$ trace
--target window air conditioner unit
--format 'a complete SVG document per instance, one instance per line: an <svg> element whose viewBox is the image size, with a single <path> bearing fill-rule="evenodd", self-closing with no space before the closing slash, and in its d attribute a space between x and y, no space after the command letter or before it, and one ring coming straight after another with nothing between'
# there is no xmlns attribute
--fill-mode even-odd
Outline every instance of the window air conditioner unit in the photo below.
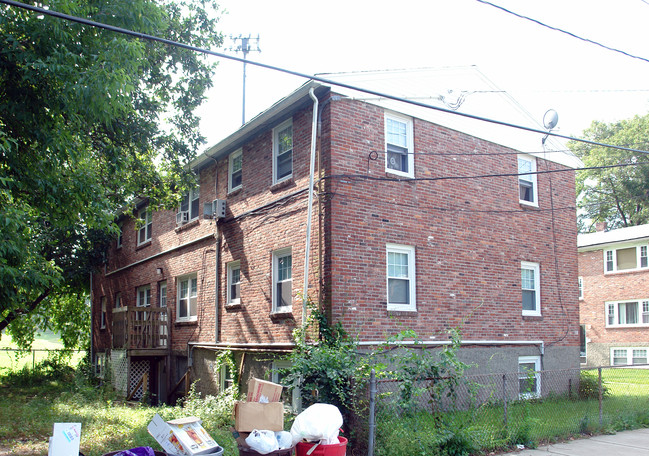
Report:
<svg viewBox="0 0 649 456"><path fill-rule="evenodd" d="M204 207L203 214L205 218L214 218L216 219L225 218L226 206L226 201L217 199L211 202L204 203Z"/></svg>
<svg viewBox="0 0 649 456"><path fill-rule="evenodd" d="M177 225L180 225L188 222L189 220L189 212L187 211L181 211L176 214L176 221Z"/></svg>

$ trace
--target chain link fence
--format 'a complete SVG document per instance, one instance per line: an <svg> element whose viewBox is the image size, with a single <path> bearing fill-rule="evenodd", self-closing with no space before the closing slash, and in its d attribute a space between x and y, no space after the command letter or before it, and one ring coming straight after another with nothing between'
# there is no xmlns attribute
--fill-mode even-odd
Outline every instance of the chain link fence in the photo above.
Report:
<svg viewBox="0 0 649 456"><path fill-rule="evenodd" d="M649 365L626 367L609 367L544 371L529 371L499 374L464 376L458 379L439 378L408 382L375 378L370 386L370 421L369 454L378 456L424 454L462 454L462 448L468 452L491 451L522 445L527 447L580 434L587 434L642 425L649 426Z"/></svg>
<svg viewBox="0 0 649 456"><path fill-rule="evenodd" d="M85 353L83 350L44 349L21 350L14 348L0 348L0 373L3 373L20 370L24 368L33 369L42 361L52 357L57 357L64 353L73 353L69 363L74 366L81 360Z"/></svg>

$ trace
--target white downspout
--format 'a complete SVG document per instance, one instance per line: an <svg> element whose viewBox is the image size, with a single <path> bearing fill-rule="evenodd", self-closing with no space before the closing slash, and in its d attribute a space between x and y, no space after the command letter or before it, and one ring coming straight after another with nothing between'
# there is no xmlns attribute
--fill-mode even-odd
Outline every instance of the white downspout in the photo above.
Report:
<svg viewBox="0 0 649 456"><path fill-rule="evenodd" d="M314 180L314 175L316 148L317 125L318 115L318 99L314 94L314 88L310 88L309 94L314 103L313 107L311 145L310 169L309 176L309 188L307 212L307 222L306 233L305 252L304 275L304 285L302 301L302 325L306 327L306 315L307 311L309 262L310 244L312 217L313 194Z"/></svg>

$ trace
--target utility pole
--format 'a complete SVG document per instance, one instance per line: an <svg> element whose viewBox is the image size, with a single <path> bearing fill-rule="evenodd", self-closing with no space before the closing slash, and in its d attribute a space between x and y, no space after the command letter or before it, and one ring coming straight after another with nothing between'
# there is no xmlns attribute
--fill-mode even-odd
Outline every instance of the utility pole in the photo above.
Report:
<svg viewBox="0 0 649 456"><path fill-rule="evenodd" d="M249 52L261 52L259 45L259 35L255 38L250 35L246 36L242 35L236 36L231 35L230 38L235 44L229 49L238 52L242 52L244 61L243 64L243 79L242 112L242 126L246 121L245 112L246 90L246 59Z"/></svg>

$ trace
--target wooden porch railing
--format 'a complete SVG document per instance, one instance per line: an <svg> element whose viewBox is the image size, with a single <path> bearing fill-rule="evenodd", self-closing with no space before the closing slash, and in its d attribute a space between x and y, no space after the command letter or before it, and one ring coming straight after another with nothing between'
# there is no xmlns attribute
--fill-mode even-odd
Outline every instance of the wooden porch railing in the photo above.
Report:
<svg viewBox="0 0 649 456"><path fill-rule="evenodd" d="M122 307L112 309L112 344L113 348L129 349L167 349L169 342L169 320L167 308L137 307Z"/></svg>

